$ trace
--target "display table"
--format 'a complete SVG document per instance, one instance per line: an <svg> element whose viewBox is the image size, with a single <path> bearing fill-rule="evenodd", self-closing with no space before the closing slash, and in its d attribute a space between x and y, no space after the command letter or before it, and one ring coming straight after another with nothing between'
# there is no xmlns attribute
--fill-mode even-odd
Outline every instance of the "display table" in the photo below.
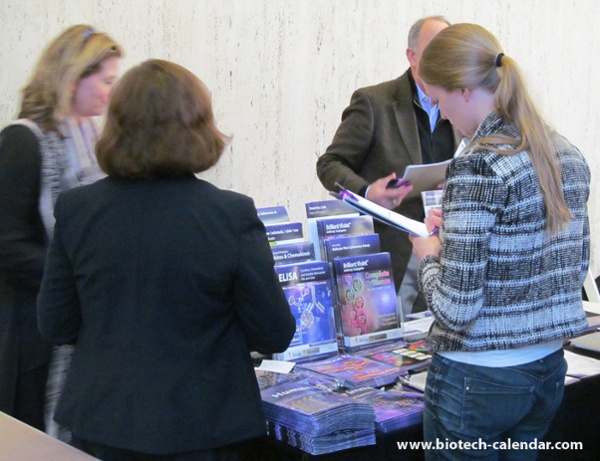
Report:
<svg viewBox="0 0 600 461"><path fill-rule="evenodd" d="M584 450L545 450L539 452L538 461L600 461L600 435L597 428L600 417L600 375L595 375L570 384L566 386L563 401L544 440L550 442L581 442ZM252 460L263 461L306 461L311 460L334 461L358 460L371 461L397 460L404 461L415 461L424 460L424 452L420 450L398 450L398 442L417 442L423 440L422 423L401 430L386 434L377 434L377 445L351 449L324 455L314 456L270 438L265 437L261 442L256 444L256 451L253 456Z"/></svg>
<svg viewBox="0 0 600 461"><path fill-rule="evenodd" d="M0 412L0 461L98 461L97 459L82 452L40 431L9 416L4 413Z"/></svg>

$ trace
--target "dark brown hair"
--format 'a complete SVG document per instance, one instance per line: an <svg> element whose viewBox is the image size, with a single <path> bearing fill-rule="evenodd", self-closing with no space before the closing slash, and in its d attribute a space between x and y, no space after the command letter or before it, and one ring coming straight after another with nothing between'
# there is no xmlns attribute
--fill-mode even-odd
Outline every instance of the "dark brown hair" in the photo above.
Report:
<svg viewBox="0 0 600 461"><path fill-rule="evenodd" d="M215 125L209 91L200 79L182 66L164 60L149 60L127 71L116 85L109 104L105 126L96 146L96 153L100 167L110 176L134 179L154 179L184 177L207 170L218 162L228 138L219 131Z"/></svg>

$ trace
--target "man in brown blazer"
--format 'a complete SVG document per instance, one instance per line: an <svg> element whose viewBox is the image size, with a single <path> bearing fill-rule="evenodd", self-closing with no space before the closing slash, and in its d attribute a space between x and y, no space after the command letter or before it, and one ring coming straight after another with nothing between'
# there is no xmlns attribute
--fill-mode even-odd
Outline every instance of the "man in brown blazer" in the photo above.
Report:
<svg viewBox="0 0 600 461"><path fill-rule="evenodd" d="M423 92L424 87L417 74L418 62L425 47L436 34L450 24L442 16L432 16L418 20L410 29L406 54L411 66L405 73L395 80L356 90L352 96L350 105L343 111L342 120L331 144L317 162L317 174L324 187L331 191L337 190L336 183L385 207L417 220L424 219L422 201L419 197L403 200L411 189L407 186L393 189L385 188L390 179L401 177L408 165L440 162L452 157L461 138L448 121L439 117L439 109ZM417 297L416 278L416 261L411 261L412 246L407 234L384 224L375 223L375 229L380 237L382 250L391 253L395 284L402 300L404 314L423 310L427 307L421 295Z"/></svg>

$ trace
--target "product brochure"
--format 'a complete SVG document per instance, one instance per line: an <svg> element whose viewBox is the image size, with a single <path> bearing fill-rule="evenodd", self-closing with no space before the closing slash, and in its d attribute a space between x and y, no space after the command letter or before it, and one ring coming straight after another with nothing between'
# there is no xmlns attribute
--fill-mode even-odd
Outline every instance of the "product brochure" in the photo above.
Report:
<svg viewBox="0 0 600 461"><path fill-rule="evenodd" d="M275 206L273 207L266 207L257 209L257 213L260 220L265 224L269 224L289 222L289 218L285 207L281 206Z"/></svg>
<svg viewBox="0 0 600 461"><path fill-rule="evenodd" d="M302 222L285 222L281 223L265 224L266 233L270 245L276 245L294 243L299 243L304 241Z"/></svg>
<svg viewBox="0 0 600 461"><path fill-rule="evenodd" d="M375 254L361 255L336 258L333 262L337 289L337 310L336 315L338 319L337 330L341 349L347 352L353 352L362 348L375 346L382 343L400 339L402 335L401 323L398 317L396 291L392 273L390 253L385 252Z"/></svg>
<svg viewBox="0 0 600 461"><path fill-rule="evenodd" d="M336 330L332 298L332 291L330 270L327 262L314 261L284 265L276 265L275 269L292 313L296 319L296 332L287 350L282 353L274 354L273 358L277 360L299 361L334 355L338 353Z"/></svg>
<svg viewBox="0 0 600 461"><path fill-rule="evenodd" d="M313 242L299 242L301 243L296 243L273 245L271 247L275 264L277 265L284 264L293 264L301 262L314 261L315 259L315 254Z"/></svg>
<svg viewBox="0 0 600 461"><path fill-rule="evenodd" d="M342 387L353 388L365 386L377 387L384 386L395 383L400 375L401 370L391 365L371 360L357 355L342 354L335 357L299 364L295 367L295 371L300 372L322 374L336 379Z"/></svg>

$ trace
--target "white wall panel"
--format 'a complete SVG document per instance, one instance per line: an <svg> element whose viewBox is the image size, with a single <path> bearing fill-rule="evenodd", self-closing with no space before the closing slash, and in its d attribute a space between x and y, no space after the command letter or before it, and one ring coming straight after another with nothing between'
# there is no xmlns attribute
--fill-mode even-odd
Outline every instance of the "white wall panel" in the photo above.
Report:
<svg viewBox="0 0 600 461"><path fill-rule="evenodd" d="M444 14L453 22L476 22L491 30L504 46L504 52L520 62L539 106L549 122L581 148L592 169L592 198L590 205L593 251L593 273L600 273L596 247L600 239L600 201L598 197L600 162L595 153L600 140L600 94L598 87L600 39L595 18L600 17L600 2L591 0L398 0L113 0L0 0L0 125L4 125L17 114L20 92L45 44L67 26L85 21L110 34L125 47L124 70L148 58L165 58L183 65L197 74L211 89L218 126L234 138L217 167L202 176L217 185L251 195L259 206L286 205L292 220L304 220L304 202L328 198L315 175L315 161L331 140L343 110L355 88L397 77L408 66L405 54L407 30L417 18L432 14Z"/></svg>

